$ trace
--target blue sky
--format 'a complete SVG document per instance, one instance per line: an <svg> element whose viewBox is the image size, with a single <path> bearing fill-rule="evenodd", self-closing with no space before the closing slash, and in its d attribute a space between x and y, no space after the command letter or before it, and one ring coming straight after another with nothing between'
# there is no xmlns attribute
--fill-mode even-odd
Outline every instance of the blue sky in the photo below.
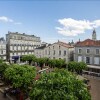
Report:
<svg viewBox="0 0 100 100"><path fill-rule="evenodd" d="M48 42L51 43L55 42L59 40L61 41L68 42L72 41L72 39L75 41L81 40L88 39L86 38L91 38L91 36L93 28L95 28L97 33L97 38L100 39L100 10L100 4L99 0L87 0L89 1L74 0L32 0L34 1L30 0L20 0L22 1L16 0L8 0L10 1L5 0L1 0L0 3L0 37L5 37L5 33L6 35L8 31L15 32L17 32L29 34L33 34L40 37L42 41Z"/></svg>

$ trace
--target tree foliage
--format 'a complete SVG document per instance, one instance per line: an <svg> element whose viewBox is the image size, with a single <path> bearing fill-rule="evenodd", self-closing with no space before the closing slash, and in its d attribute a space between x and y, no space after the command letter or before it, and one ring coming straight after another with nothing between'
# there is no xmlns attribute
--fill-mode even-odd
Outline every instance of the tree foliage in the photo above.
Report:
<svg viewBox="0 0 100 100"><path fill-rule="evenodd" d="M54 68L56 65L56 60L54 59L49 59L48 63L51 68Z"/></svg>
<svg viewBox="0 0 100 100"><path fill-rule="evenodd" d="M29 61L29 65L33 62L31 61L35 62L36 60L36 59L35 55L23 55L21 59L23 61Z"/></svg>
<svg viewBox="0 0 100 100"><path fill-rule="evenodd" d="M87 89L85 84L80 80L76 79L76 76L72 75L71 73L66 70L62 69L56 69L55 71L47 74L44 73L41 77L40 79L35 82L33 87L30 93L30 99L33 100L91 100L90 94L89 93Z"/></svg>
<svg viewBox="0 0 100 100"><path fill-rule="evenodd" d="M62 68L63 65L65 65L65 61L62 59L49 59L48 64L49 62L50 67L52 67L55 68L53 67Z"/></svg>
<svg viewBox="0 0 100 100"><path fill-rule="evenodd" d="M69 62L68 65L68 70L73 72L77 72L79 74L83 72L81 71L87 68L87 64L83 62L79 62L71 61L73 62Z"/></svg>
<svg viewBox="0 0 100 100"><path fill-rule="evenodd" d="M39 65L41 68L42 69L47 60L47 58L37 58L37 63L38 61Z"/></svg>
<svg viewBox="0 0 100 100"><path fill-rule="evenodd" d="M3 61L4 60L0 59L0 63L3 63Z"/></svg>
<svg viewBox="0 0 100 100"><path fill-rule="evenodd" d="M5 78L11 81L12 85L12 86L18 88L16 87L23 88L24 88L28 86L32 83L35 76L35 68L32 67L27 65L12 65L12 66L6 69L4 74Z"/></svg>
<svg viewBox="0 0 100 100"><path fill-rule="evenodd" d="M10 66L8 65L7 64L2 62L1 64L0 62L0 73L2 77L3 77L5 70Z"/></svg>

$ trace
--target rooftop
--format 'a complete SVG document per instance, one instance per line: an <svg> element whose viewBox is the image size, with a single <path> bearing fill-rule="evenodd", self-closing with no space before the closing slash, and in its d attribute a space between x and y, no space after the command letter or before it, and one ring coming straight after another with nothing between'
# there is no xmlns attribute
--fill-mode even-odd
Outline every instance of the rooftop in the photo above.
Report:
<svg viewBox="0 0 100 100"><path fill-rule="evenodd" d="M86 39L87 40L77 42L75 45L76 46L82 46L80 47L85 46L100 46L100 40L96 40Z"/></svg>
<svg viewBox="0 0 100 100"><path fill-rule="evenodd" d="M71 45L64 42L59 41L55 44L58 44L65 47L69 48L73 48L73 46L71 46Z"/></svg>
<svg viewBox="0 0 100 100"><path fill-rule="evenodd" d="M21 35L32 37L38 37L34 35L29 35L25 33L13 32L8 31L8 35L9 34Z"/></svg>

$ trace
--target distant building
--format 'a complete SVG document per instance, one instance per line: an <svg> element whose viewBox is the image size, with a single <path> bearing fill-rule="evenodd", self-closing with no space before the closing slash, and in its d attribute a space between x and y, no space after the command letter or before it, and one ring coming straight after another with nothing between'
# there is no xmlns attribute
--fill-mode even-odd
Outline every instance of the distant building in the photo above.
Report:
<svg viewBox="0 0 100 100"><path fill-rule="evenodd" d="M72 39L72 42L67 43L72 46L74 46L74 43Z"/></svg>
<svg viewBox="0 0 100 100"><path fill-rule="evenodd" d="M9 61L20 62L20 57L23 55L34 54L34 49L40 46L41 46L41 42L40 37L37 37L33 35L29 35L25 34L26 33L21 34L17 32L8 32L8 34L6 34L7 48L7 58Z"/></svg>
<svg viewBox="0 0 100 100"><path fill-rule="evenodd" d="M42 45L44 46L39 47L34 50L34 54L37 58L41 58L45 57L44 50L46 47L46 45Z"/></svg>
<svg viewBox="0 0 100 100"><path fill-rule="evenodd" d="M6 60L6 40L5 42L4 38L0 38L0 59L5 60Z"/></svg>
<svg viewBox="0 0 100 100"><path fill-rule="evenodd" d="M97 31L93 30L92 39L87 39L83 41L80 41L75 44L74 59L74 60L79 62L82 61L83 61L88 64L95 65L100 65L100 40L96 40L96 32Z"/></svg>
<svg viewBox="0 0 100 100"><path fill-rule="evenodd" d="M47 46L42 46L40 49L40 47L36 49L35 50L35 55L40 58L42 57L46 57L52 59L63 59L67 62L73 60L73 55L74 47L69 45L69 44L62 42L58 41L58 42L51 44Z"/></svg>

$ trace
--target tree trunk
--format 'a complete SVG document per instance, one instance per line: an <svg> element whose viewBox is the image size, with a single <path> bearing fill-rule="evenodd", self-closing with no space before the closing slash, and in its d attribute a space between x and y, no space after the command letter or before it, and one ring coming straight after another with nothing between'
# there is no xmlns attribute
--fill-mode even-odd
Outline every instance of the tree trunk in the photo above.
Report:
<svg viewBox="0 0 100 100"><path fill-rule="evenodd" d="M24 100L24 95L22 91L20 94L19 100Z"/></svg>

